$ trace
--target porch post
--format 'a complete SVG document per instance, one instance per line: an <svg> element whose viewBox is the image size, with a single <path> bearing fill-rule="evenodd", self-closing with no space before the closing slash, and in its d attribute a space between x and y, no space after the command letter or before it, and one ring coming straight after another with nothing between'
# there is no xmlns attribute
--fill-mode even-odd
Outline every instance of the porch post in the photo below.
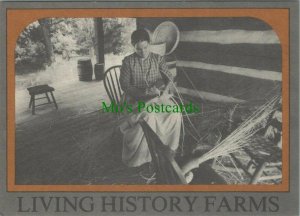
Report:
<svg viewBox="0 0 300 216"><path fill-rule="evenodd" d="M104 58L104 37L103 22L102 18L94 18L95 37L95 45L96 61L97 61L94 67L94 71L96 80L101 80L103 79L105 67L103 66L105 65Z"/></svg>

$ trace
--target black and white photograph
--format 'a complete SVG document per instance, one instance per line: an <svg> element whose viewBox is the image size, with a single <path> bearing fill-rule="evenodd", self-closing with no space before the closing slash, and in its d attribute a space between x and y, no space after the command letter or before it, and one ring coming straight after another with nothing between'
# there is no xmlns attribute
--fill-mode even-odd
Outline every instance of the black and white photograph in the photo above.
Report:
<svg viewBox="0 0 300 216"><path fill-rule="evenodd" d="M299 0L234 1L230 0L203 1L149 0L84 0L0 0L0 123L0 216L13 215L50 215L91 215L95 216L118 215L122 216L145 215L205 215L209 216L276 215L295 216L299 215L299 52Z"/></svg>
<svg viewBox="0 0 300 216"><path fill-rule="evenodd" d="M28 25L20 34L15 49L15 185L227 185L246 185L255 184L278 185L282 183L282 135L282 47L278 35L268 23L254 17L134 17L130 18L114 17L68 18L50 17L37 20Z"/></svg>

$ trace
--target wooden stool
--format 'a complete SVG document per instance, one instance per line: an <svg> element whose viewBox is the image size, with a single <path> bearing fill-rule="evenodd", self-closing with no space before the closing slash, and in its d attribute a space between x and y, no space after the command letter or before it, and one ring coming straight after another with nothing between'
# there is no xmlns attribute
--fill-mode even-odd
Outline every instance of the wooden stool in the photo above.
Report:
<svg viewBox="0 0 300 216"><path fill-rule="evenodd" d="M35 112L35 107L42 106L42 105L51 104L53 102L57 110L58 108L55 98L53 94L54 88L47 85L38 85L36 86L27 88L31 97L30 100L29 104L29 108L33 107L32 108L32 113L34 116ZM46 103L41 104L37 105L35 104L35 100L45 99L43 98L47 98L48 102ZM43 94L47 95L45 97L35 98L36 95L40 95L38 94ZM50 93L52 98L52 102L51 101L49 97L48 93Z"/></svg>

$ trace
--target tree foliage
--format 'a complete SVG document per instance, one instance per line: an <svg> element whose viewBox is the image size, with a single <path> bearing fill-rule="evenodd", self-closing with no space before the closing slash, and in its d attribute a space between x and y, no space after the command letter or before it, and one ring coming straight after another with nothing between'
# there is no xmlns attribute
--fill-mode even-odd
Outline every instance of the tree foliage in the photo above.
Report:
<svg viewBox="0 0 300 216"><path fill-rule="evenodd" d="M109 53L118 54L123 52L124 50L123 44L126 44L126 42L122 36L124 32L124 26L120 19L114 18L110 18L112 19L103 19L103 23L104 37L104 51L105 53Z"/></svg>
<svg viewBox="0 0 300 216"><path fill-rule="evenodd" d="M50 37L48 41L51 41L51 51L56 55L60 55L64 53L69 53L75 55L86 55L91 54L91 50L94 49L96 42L93 19L89 18L50 18L46 20L49 33L48 37ZM49 48L47 54L47 47L44 38L43 32L39 22L34 22L26 27L19 37L15 51L15 60L17 72L18 74L32 71L43 68L48 61L49 57ZM110 53L119 54L125 51L128 47L129 42L128 39L128 23L126 19L114 18L103 18L104 38L104 49L105 53Z"/></svg>
<svg viewBox="0 0 300 216"><path fill-rule="evenodd" d="M15 60L16 68L18 73L23 73L27 71L30 67L34 70L37 69L42 68L46 61L47 57L45 46L41 39L41 33L38 22L34 22L25 28L23 32L20 35L17 42L15 50Z"/></svg>

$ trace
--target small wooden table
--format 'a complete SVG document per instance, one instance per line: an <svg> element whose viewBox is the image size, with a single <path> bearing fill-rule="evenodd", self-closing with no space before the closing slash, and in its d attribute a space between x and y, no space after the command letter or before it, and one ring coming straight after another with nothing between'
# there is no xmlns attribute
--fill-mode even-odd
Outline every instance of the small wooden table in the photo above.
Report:
<svg viewBox="0 0 300 216"><path fill-rule="evenodd" d="M32 113L34 116L35 112L35 107L41 106L43 105L50 104L53 102L57 110L58 108L55 98L52 92L56 90L52 87L48 85L38 85L36 86L27 88L28 91L31 97L30 100L29 104L29 108L32 108ZM46 103L36 105L35 101L38 100L46 98L48 102ZM45 97L36 98L35 96L41 94L45 94ZM52 98L52 101L51 101L49 96L48 93L50 93Z"/></svg>

